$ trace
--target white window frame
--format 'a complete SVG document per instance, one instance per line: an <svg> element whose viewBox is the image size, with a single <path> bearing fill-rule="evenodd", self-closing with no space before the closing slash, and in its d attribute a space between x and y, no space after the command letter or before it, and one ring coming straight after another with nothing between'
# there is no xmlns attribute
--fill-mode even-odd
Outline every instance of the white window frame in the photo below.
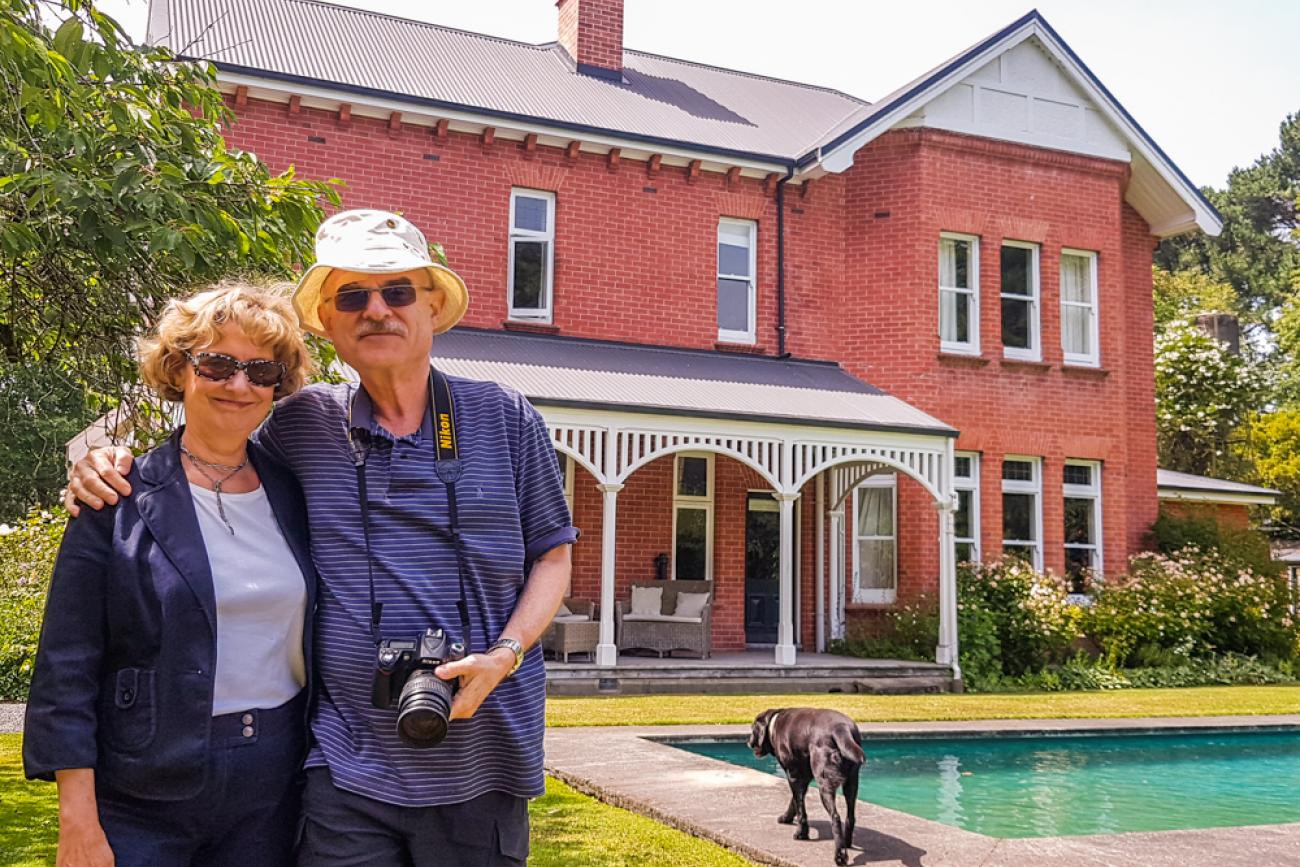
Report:
<svg viewBox="0 0 1300 867"><path fill-rule="evenodd" d="M852 563L853 599L855 603L888 604L896 602L898 581L898 562L899 558L897 473L889 472L868 477L855 487L853 503L852 546ZM861 567L859 541L885 541L893 541L893 587L883 589L863 589L859 584ZM892 536L862 536L858 535L860 502L859 493L864 488L889 488L891 492L892 525L893 531Z"/></svg>
<svg viewBox="0 0 1300 867"><path fill-rule="evenodd" d="M757 237L757 221L725 217L720 217L714 245L716 275L715 284L715 320L717 309L717 282L723 279L748 281L748 294L747 315L749 328L744 331L718 328L717 339L721 342L748 344L756 344L756 313L757 259L756 255ZM748 231L749 275L734 275L721 272L717 249L722 240L721 231L724 226L743 227Z"/></svg>
<svg viewBox="0 0 1300 867"><path fill-rule="evenodd" d="M1007 545L1033 548L1032 564L1035 570L1041 571L1043 567L1043 529L1042 510L1043 506L1042 483L1043 476L1042 457L1019 455L1004 455L1003 463L1014 461L1019 462L1029 462L1033 468L1033 479L1028 481L1001 479L1001 489L1003 494L1034 494L1034 507L1032 516L1034 523L1034 540L1005 539L1005 522L1002 531L1003 554Z"/></svg>
<svg viewBox="0 0 1300 867"><path fill-rule="evenodd" d="M1091 569L1092 574L1099 577L1103 575L1102 479L1103 467L1101 461L1076 459L1067 459L1064 466L1086 466L1092 470L1092 481L1089 486L1064 483L1064 469L1063 476L1062 499L1088 499L1092 501L1095 541L1091 544L1074 543L1064 542L1064 549L1092 550L1093 565Z"/></svg>
<svg viewBox="0 0 1300 867"><path fill-rule="evenodd" d="M672 476L672 497L673 501L671 574L672 580L677 580L677 562L676 558L677 542L678 514L680 507L706 511L705 568L704 581L713 581L715 464L713 452L678 452L674 457L674 470ZM703 496L689 496L679 494L681 463L683 458L698 458L705 459L707 463L707 494Z"/></svg>
<svg viewBox="0 0 1300 867"><path fill-rule="evenodd" d="M970 544L972 553L972 561L980 563L980 454L976 452L955 452L954 458L969 458L971 471L969 476L957 476L954 465L953 487L955 491L968 491L971 495L971 537L957 537L954 533L954 554L957 544Z"/></svg>
<svg viewBox="0 0 1300 867"><path fill-rule="evenodd" d="M1001 332L1001 300L1013 300L1031 305L1029 320L1031 346L1025 349L1003 345L1004 358L1032 361L1040 361L1042 356L1041 335L1041 246L1035 243L1004 239L1000 246L1032 250L1030 273L1030 281L1031 295L1027 296L1004 292L1001 283L1000 249L999 254L999 341Z"/></svg>
<svg viewBox="0 0 1300 867"><path fill-rule="evenodd" d="M1099 311L1098 288L1098 254L1094 251L1069 248L1062 248L1061 253L1061 269L1063 273L1064 259L1068 256L1083 258L1089 261L1091 303L1066 301L1063 287L1060 292L1061 300L1061 338L1064 363L1068 364L1095 367L1099 366ZM1088 353L1075 353L1067 350L1065 344L1065 311L1067 307L1084 309L1089 312L1089 340L1092 351Z"/></svg>
<svg viewBox="0 0 1300 867"><path fill-rule="evenodd" d="M508 233L507 290L508 317L512 320L551 323L553 316L553 297L556 193L525 188L512 188L510 196ZM541 241L546 243L546 255L545 279L539 298L540 308L516 308L514 304L515 246L518 241L536 242ZM516 201L521 197L544 199L546 203L546 218L547 232L515 228Z"/></svg>
<svg viewBox="0 0 1300 867"><path fill-rule="evenodd" d="M968 267L968 288L946 287L940 281L938 287L939 291L940 343L941 351L960 354L978 355L980 351L979 267L979 236L944 231L940 233L940 240L964 241L970 244ZM942 299L945 293L969 296L968 311L969 317L968 328L969 340L965 342L959 341L947 341L942 338ZM942 275L942 243L939 243L939 274Z"/></svg>

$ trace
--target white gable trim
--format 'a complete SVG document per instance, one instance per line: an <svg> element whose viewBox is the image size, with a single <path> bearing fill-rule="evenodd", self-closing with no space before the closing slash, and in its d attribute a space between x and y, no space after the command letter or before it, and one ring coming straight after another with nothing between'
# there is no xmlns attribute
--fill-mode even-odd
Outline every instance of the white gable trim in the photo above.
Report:
<svg viewBox="0 0 1300 867"><path fill-rule="evenodd" d="M857 151L1001 55L1029 39L1035 37L1109 123L1123 135L1132 153L1133 176L1125 199L1148 220L1155 235L1166 236L1199 229L1215 236L1222 230L1222 220L1194 187L1059 37L1035 11L926 79L879 104L879 109L848 136L817 149L800 160L802 174L818 170L839 174L852 166Z"/></svg>

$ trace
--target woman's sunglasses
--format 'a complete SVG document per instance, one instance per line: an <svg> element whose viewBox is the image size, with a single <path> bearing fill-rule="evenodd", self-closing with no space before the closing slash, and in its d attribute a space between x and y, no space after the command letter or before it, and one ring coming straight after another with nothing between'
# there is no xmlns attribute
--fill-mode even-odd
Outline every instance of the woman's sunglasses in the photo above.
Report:
<svg viewBox="0 0 1300 867"><path fill-rule="evenodd" d="M370 293L376 291L380 292L386 305L390 308L397 308L411 305L416 299L417 289L414 285L402 283L390 285L375 289L351 289L339 292L331 299L338 311L346 313L360 312L368 306Z"/></svg>
<svg viewBox="0 0 1300 867"><path fill-rule="evenodd" d="M241 361L222 353L201 352L194 355L186 351L185 355L193 367L195 374L209 380L219 382L228 380L239 371L244 371L249 383L255 386L270 388L278 387L287 375L287 367L279 361L263 360Z"/></svg>

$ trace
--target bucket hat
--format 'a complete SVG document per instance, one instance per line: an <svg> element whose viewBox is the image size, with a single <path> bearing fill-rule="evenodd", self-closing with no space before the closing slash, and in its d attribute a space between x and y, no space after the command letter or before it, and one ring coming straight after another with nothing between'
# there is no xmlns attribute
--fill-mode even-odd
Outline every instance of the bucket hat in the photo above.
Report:
<svg viewBox="0 0 1300 867"><path fill-rule="evenodd" d="M321 224L315 236L316 261L303 275L292 294L292 302L304 329L321 337L327 337L318 310L321 299L321 287L331 270L337 269L370 274L396 273L422 269L429 271L434 286L443 290L445 302L434 325L433 334L445 332L461 320L468 307L468 291L462 278L449 268L432 261L425 235L408 220L394 213L378 210L363 209L343 211L330 217Z"/></svg>

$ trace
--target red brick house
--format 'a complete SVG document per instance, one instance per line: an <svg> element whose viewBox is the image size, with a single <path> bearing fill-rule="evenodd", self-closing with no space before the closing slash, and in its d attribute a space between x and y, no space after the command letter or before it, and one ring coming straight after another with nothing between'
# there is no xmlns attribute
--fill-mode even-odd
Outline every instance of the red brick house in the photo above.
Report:
<svg viewBox="0 0 1300 867"><path fill-rule="evenodd" d="M777 664L788 664L881 609L927 593L941 602L937 661L955 665L955 562L1018 552L1050 570L1120 570L1157 515L1150 254L1162 236L1220 229L1218 214L1036 11L877 101L623 48L621 0L559 0L557 42L530 45L303 0L152 0L149 37L214 62L237 118L227 138L277 168L345 180L344 203L401 210L442 244L473 293L465 325L438 339L434 359L451 372L503 381L525 392L545 415L566 465L576 522L586 534L576 550L573 592L602 604L601 665L617 660L612 604L655 575L711 582L714 649L774 646Z"/></svg>

